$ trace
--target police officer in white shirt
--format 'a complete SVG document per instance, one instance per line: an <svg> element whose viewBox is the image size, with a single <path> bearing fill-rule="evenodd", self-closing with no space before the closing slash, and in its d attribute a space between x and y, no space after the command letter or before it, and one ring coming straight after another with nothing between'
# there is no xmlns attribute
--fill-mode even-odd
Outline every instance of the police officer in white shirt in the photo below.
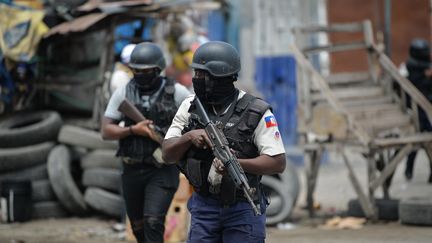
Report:
<svg viewBox="0 0 432 243"><path fill-rule="evenodd" d="M160 146L153 127L159 127L162 134L166 132L180 104L190 93L185 87L160 75L165 67L165 61L161 49L153 43L145 42L139 44L133 49L129 65L134 75L133 79L125 85L118 87L111 97L102 122L102 135L104 139L119 140L117 155L122 158L123 163L122 184L127 214L131 222L133 232L138 242L163 242L165 217L179 183L179 172L176 166L161 164L154 155ZM138 123L118 110L125 98L134 105L146 119ZM119 125L120 121L124 121L124 126Z"/></svg>
<svg viewBox="0 0 432 243"><path fill-rule="evenodd" d="M222 124L223 130L232 150L246 174L250 186L257 189L253 199L254 203L259 206L262 214L256 216L243 194L235 185L220 160L214 158L207 135L197 113L196 106L191 102L195 99L195 95L190 96L184 100L176 114L163 142L162 148L164 160L168 162L181 161L177 164L194 188L194 192L188 203L188 208L191 213L191 224L188 242L264 242L265 236L265 209L267 205L260 182L261 176L282 173L285 168L285 151L276 120L268 104L262 100L235 88L234 83L240 70L240 61L238 53L232 46L225 42L211 41L199 47L195 53L191 67L194 69L193 85L196 95L202 103L211 120Z"/></svg>

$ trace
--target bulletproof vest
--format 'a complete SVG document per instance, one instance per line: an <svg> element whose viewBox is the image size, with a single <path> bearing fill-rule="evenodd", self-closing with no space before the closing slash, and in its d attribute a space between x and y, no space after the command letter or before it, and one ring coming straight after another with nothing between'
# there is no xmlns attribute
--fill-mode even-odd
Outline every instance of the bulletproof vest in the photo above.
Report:
<svg viewBox="0 0 432 243"><path fill-rule="evenodd" d="M223 131L229 143L230 148L236 151L236 155L238 159L253 158L259 156L259 152L253 141L253 133L265 111L270 108L270 105L260 99L246 93L241 99L237 100L224 116L217 117L209 113L209 117L213 122L220 121L224 125ZM239 200L244 200L243 191L236 189L235 185L230 176L227 174L223 176L219 194L211 194L209 191L209 184L207 179L214 157L210 149L203 149L192 147L187 153L185 158L181 160L178 166L180 170L188 179L194 188L196 192L204 196L211 196L221 201L225 205L229 205ZM196 109L192 101L189 113L191 114L187 125L182 132L185 133L191 130L204 128L204 126L200 121L199 117L196 113ZM257 189L254 200L258 200L260 192L260 184L261 176L246 173L248 180L250 186Z"/></svg>
<svg viewBox="0 0 432 243"><path fill-rule="evenodd" d="M174 85L174 81L169 79L164 78L161 87L156 91L149 95L143 95L133 81L129 82L126 87L126 98L137 107L138 110L148 119L152 120L155 125L160 129L159 133L165 134L168 129L177 110L174 98L174 94L175 90ZM128 157L152 164L155 162L152 154L160 145L150 138L137 135L131 135L119 140L119 148L117 152L117 156ZM135 122L124 115L123 119L126 127L135 124Z"/></svg>

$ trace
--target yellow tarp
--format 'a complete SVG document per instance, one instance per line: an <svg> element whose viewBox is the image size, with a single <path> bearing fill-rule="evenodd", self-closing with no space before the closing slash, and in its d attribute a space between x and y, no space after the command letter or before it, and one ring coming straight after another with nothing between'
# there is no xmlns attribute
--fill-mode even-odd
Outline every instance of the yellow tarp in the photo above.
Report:
<svg viewBox="0 0 432 243"><path fill-rule="evenodd" d="M7 4L0 4L0 47L1 51L5 57L15 61L29 61L34 55L37 49L39 43L44 34L48 31L48 27L43 22L44 12L39 10L24 10L6 5Z"/></svg>

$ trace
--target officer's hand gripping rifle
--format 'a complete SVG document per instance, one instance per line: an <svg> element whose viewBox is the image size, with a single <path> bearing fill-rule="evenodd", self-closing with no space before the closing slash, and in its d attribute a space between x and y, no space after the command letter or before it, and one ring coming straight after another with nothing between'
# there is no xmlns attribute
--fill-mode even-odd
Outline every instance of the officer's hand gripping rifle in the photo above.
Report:
<svg viewBox="0 0 432 243"><path fill-rule="evenodd" d="M125 99L124 99L120 105L118 109L122 114L131 119L135 122L138 123L145 120L146 119L142 114L129 100ZM155 125L151 124L150 124L149 128L150 127L156 136L156 141L160 144L162 144L164 138L162 136L157 130L161 130L159 129Z"/></svg>
<svg viewBox="0 0 432 243"><path fill-rule="evenodd" d="M222 161L229 174L237 187L242 189L246 198L252 207L255 215L261 215L261 213L257 206L254 203L252 199L255 193L256 189L250 187L246 176L235 155L233 155L229 147L228 141L220 128L214 123L210 120L199 99L196 96L194 102L198 112L199 117L205 126L205 130L212 144L213 155L217 158Z"/></svg>
<svg viewBox="0 0 432 243"><path fill-rule="evenodd" d="M135 122L138 123L145 120L146 119L142 114L129 100L125 99L124 99L120 105L118 109L122 114L131 119ZM161 145L164 139L162 135L156 130L162 130L156 126L152 124L151 123L149 127L150 127L155 135L156 142L160 143ZM159 146L153 153L153 156L159 164L165 163L162 158L162 152Z"/></svg>

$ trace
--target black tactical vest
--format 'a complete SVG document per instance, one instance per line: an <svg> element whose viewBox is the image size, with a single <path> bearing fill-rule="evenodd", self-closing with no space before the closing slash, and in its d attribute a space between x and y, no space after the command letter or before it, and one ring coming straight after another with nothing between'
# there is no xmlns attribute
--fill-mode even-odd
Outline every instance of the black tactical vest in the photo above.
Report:
<svg viewBox="0 0 432 243"><path fill-rule="evenodd" d="M221 121L224 125L223 131L229 143L230 148L236 151L236 155L239 159L259 157L259 152L253 141L253 133L259 122L266 110L270 108L270 105L258 98L246 93L242 98L235 103L234 109L228 109L228 112L222 117L218 118L208 112L210 119L214 121ZM187 152L186 157L179 164L180 171L185 174L195 191L204 196L211 196L221 201L225 205L229 205L239 200L245 200L243 191L236 189L231 177L227 174L223 176L219 194L211 194L209 191L209 185L207 178L214 157L210 149L205 150L193 147ZM203 124L200 123L193 101L188 113L192 114L189 119L188 124L183 131L183 134L191 130L204 128ZM260 184L261 176L246 173L248 180L250 186L257 189L254 200L258 201L260 192Z"/></svg>
<svg viewBox="0 0 432 243"><path fill-rule="evenodd" d="M148 97L148 99L143 99L143 97L133 81L129 82L126 87L126 98L134 104L146 118L152 120L154 124L160 128L163 135L166 133L178 108L175 103L174 96L175 89L173 80L167 79L164 78L161 87L155 92ZM158 148L159 144L151 139L147 137L131 135L119 140L119 148L117 152L117 156L124 157L128 157L152 164L155 162L152 153ZM124 115L123 119L126 127L135 124L135 122Z"/></svg>

